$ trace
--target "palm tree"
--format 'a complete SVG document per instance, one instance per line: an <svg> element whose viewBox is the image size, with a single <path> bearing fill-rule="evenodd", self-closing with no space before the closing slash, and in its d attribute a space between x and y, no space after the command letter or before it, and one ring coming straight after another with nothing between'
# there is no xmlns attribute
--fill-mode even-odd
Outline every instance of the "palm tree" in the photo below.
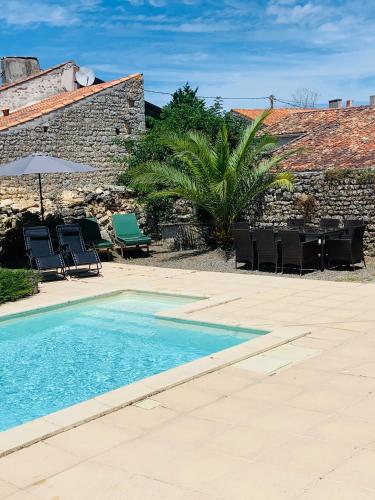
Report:
<svg viewBox="0 0 375 500"><path fill-rule="evenodd" d="M293 185L293 176L287 172L274 172L278 165L287 156L283 154L268 154L277 144L277 140L267 135L260 135L259 131L265 119L272 111L265 111L245 130L237 146L231 148L226 127L221 128L213 145L204 134L192 131L180 136L169 136L164 143L171 150L176 161L171 164L151 162L134 167L131 173L132 187L148 194L150 198L165 197L179 198L191 202L195 207L203 210L211 217L217 234L224 240L229 237L231 226L250 204L271 188L285 188L291 190Z"/></svg>

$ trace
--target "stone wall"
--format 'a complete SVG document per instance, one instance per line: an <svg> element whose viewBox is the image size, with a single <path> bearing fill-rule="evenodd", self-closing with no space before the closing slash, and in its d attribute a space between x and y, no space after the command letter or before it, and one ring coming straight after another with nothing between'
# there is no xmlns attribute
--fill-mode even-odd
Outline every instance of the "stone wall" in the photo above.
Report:
<svg viewBox="0 0 375 500"><path fill-rule="evenodd" d="M29 79L0 89L0 109L8 108L11 112L15 110L35 103L54 95L64 92L73 90L78 87L75 82L75 63L71 61L52 69L46 73L37 74Z"/></svg>
<svg viewBox="0 0 375 500"><path fill-rule="evenodd" d="M142 78L135 78L100 92L66 107L0 133L0 164L37 152L45 153L54 156L91 165L98 168L97 172L88 174L44 175L42 180L46 211L53 211L56 204L61 202L60 198L62 191L82 188L94 190L105 185L114 183L122 167L115 159L126 155L125 151L114 139L136 139L145 129L143 82ZM38 209L38 192L37 177L31 175L20 178L12 177L0 178L0 208L11 203L15 208L26 209Z"/></svg>
<svg viewBox="0 0 375 500"><path fill-rule="evenodd" d="M192 219L192 208L184 202L177 202L162 213L147 208L135 199L132 191L123 186L105 185L94 190L90 188L80 188L73 190L61 190L60 199L55 201L54 208L47 215L44 223L50 228L52 238L57 247L55 225L72 222L75 218L96 217L99 223L103 237L110 239L114 237L111 218L113 213L127 213L132 212L136 213L140 227L155 240L160 237L159 223L168 221L181 222ZM14 267L22 267L27 265L22 229L26 225L39 225L41 221L35 203L35 210L15 204L9 198L8 202L4 201L0 211L0 265Z"/></svg>
<svg viewBox="0 0 375 500"><path fill-rule="evenodd" d="M98 220L104 237L109 238L113 236L112 232L111 217L114 212L135 212L142 227L146 221L141 206L132 198L132 192L123 187L115 186L104 186L95 190L88 188L80 188L73 190L62 190L60 200L55 202L54 209L46 216L45 224L50 228L52 239L56 240L56 233L54 229L56 224L72 222L76 218L95 216ZM19 208L13 203L4 203L0 213L0 261L2 265L21 267L27 264L25 254L22 228L26 225L36 225L40 224L39 214L26 208Z"/></svg>
<svg viewBox="0 0 375 500"><path fill-rule="evenodd" d="M303 212L298 206L298 200L302 193L312 195L316 203L315 209L312 211L310 224L319 225L320 218L325 217L339 218L343 220L347 218L364 218L368 223L365 238L366 254L375 256L375 191L374 174L365 175L370 171L358 169L354 171L345 171L343 178L333 179L329 176L330 171L322 172L295 173L295 185L293 193L278 189L267 195L259 211L259 220L264 224L285 225L288 218L302 216Z"/></svg>

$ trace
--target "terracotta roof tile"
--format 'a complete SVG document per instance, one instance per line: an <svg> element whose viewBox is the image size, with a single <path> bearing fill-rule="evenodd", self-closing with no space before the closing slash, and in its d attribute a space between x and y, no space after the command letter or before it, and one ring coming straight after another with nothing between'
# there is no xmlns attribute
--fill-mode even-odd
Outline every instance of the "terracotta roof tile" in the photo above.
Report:
<svg viewBox="0 0 375 500"><path fill-rule="evenodd" d="M0 131L8 129L12 127L44 115L90 96L134 78L140 78L141 74L134 74L122 78L82 88L72 91L58 94L26 107L15 111L7 116L0 116Z"/></svg>
<svg viewBox="0 0 375 500"><path fill-rule="evenodd" d="M275 124L287 117L293 114L298 113L305 112L307 109L295 108L274 108L269 116L265 119L264 124L270 126ZM265 110L263 109L232 109L231 111L246 118L251 120L255 120L258 116L260 114Z"/></svg>
<svg viewBox="0 0 375 500"><path fill-rule="evenodd" d="M291 115L268 129L269 133L275 135L301 134L300 138L282 147L278 150L289 151L301 148L301 150L283 162L283 167L288 170L300 171L323 170L330 168L364 168L375 167L375 108L367 106L350 108L317 110Z"/></svg>

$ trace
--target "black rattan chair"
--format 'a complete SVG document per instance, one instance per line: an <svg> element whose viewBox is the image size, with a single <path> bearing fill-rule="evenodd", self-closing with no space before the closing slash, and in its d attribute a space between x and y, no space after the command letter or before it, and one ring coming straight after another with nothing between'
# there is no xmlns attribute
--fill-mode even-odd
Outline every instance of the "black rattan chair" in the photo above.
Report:
<svg viewBox="0 0 375 500"><path fill-rule="evenodd" d="M81 229L79 224L66 224L64 225L58 225L56 228L59 242L64 258L67 267L70 272L70 263L73 262L76 271L78 271L78 266L89 266L79 270L91 272L92 271L91 266L95 266L96 272L98 275L102 266L98 255L95 249L88 250L85 245L82 234Z"/></svg>
<svg viewBox="0 0 375 500"><path fill-rule="evenodd" d="M319 265L319 255L320 247L318 239L307 241L302 241L300 233L297 231L287 230L278 231L281 245L282 265L282 273L285 267L298 267L301 275L303 270L308 270L317 269Z"/></svg>
<svg viewBox="0 0 375 500"><path fill-rule="evenodd" d="M276 238L273 229L254 229L254 235L256 243L258 262L258 271L261 265L266 264L270 264L275 266L275 273L278 269L278 250Z"/></svg>
<svg viewBox="0 0 375 500"><path fill-rule="evenodd" d="M346 219L344 222L344 227L345 231L343 235L341 236L344 238L350 238L353 236L354 228L358 226L365 226L365 222L364 219Z"/></svg>
<svg viewBox="0 0 375 500"><path fill-rule="evenodd" d="M340 219L334 218L322 218L320 221L320 227L323 229L332 229L339 228L340 226Z"/></svg>
<svg viewBox="0 0 375 500"><path fill-rule="evenodd" d="M243 263L250 264L252 269L254 268L254 252L253 241L252 236L249 229L233 229L234 246L235 254L235 266L237 270L237 263Z"/></svg>
<svg viewBox="0 0 375 500"><path fill-rule="evenodd" d="M291 229L300 229L304 228L305 224L305 219L302 217L298 217L300 218L291 218L287 219L287 227Z"/></svg>
<svg viewBox="0 0 375 500"><path fill-rule="evenodd" d="M360 218L358 219L345 219L344 222L344 228L353 227L365 225L365 223L364 219Z"/></svg>
<svg viewBox="0 0 375 500"><path fill-rule="evenodd" d="M65 269L64 260L61 254L54 252L50 236L49 229L45 226L38 226L36 227L27 227L23 228L23 232L26 250L29 260L30 268L35 268L38 270L43 272L48 271L54 272L61 277L65 278Z"/></svg>
<svg viewBox="0 0 375 500"><path fill-rule="evenodd" d="M366 266L363 247L363 241L365 225L353 227L348 236L340 239L332 238L326 239L325 248L327 262L327 266L330 268L332 263L336 264L336 266L345 264L350 265L354 270L354 265L363 261L365 268Z"/></svg>
<svg viewBox="0 0 375 500"><path fill-rule="evenodd" d="M244 221L241 221L233 223L232 227L233 231L235 229L248 229L250 228L250 224L248 222Z"/></svg>

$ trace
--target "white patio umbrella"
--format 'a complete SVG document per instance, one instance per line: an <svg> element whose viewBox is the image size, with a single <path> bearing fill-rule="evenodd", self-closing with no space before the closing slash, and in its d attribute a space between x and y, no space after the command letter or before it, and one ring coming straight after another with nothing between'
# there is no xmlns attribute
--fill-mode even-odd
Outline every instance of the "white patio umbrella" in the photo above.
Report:
<svg viewBox="0 0 375 500"><path fill-rule="evenodd" d="M62 159L39 153L35 153L26 157L10 162L6 164L0 165L0 176L20 176L30 174L38 174L40 201L41 214L42 222L44 219L44 211L43 202L42 183L41 174L68 173L79 173L94 172L97 170L90 166Z"/></svg>

